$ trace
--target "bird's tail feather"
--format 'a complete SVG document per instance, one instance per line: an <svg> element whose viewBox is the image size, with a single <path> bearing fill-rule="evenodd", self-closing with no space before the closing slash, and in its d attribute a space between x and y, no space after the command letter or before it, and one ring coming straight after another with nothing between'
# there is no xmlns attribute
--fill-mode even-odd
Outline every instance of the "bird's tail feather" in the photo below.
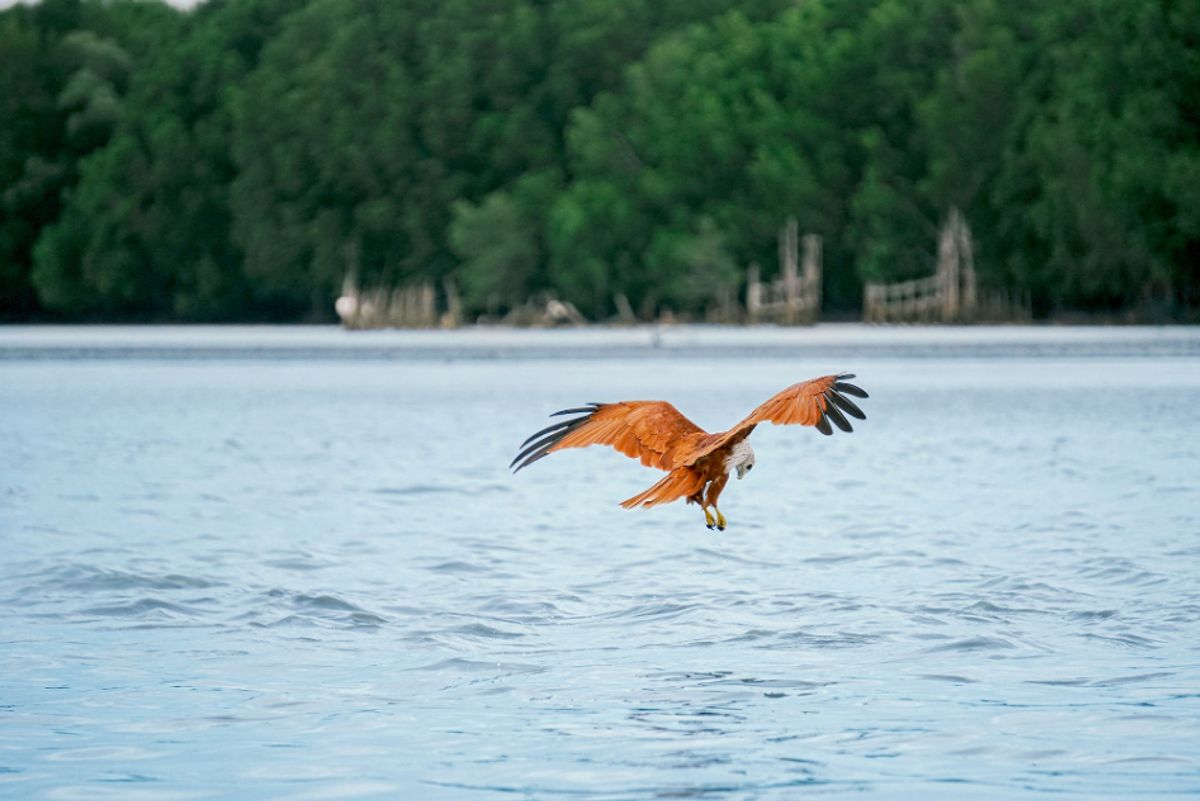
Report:
<svg viewBox="0 0 1200 801"><path fill-rule="evenodd" d="M665 477L643 492L622 502L621 507L632 508L637 506L648 507L671 502L697 493L703 488L704 482L702 476L689 467L681 467L672 471Z"/></svg>

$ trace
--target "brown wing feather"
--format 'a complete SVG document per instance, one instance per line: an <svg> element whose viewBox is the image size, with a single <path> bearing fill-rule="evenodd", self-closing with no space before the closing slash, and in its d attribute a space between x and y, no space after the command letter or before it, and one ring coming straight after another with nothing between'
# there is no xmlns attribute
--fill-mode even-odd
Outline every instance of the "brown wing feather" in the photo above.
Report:
<svg viewBox="0 0 1200 801"><path fill-rule="evenodd" d="M865 414L846 395L864 398L869 397L864 390L847 382L855 376L846 373L824 376L795 384L772 396L731 429L701 444L679 464L691 464L718 449L744 438L760 423L813 426L826 435L832 434L832 424L847 432L852 431L852 426L846 418L847 414L858 419L865 419Z"/></svg>
<svg viewBox="0 0 1200 801"><path fill-rule="evenodd" d="M555 451L593 445L607 445L628 456L639 459L644 465L670 471L678 464L680 455L686 456L706 436L705 432L665 401L625 401L611 404L594 404L584 407L556 412L554 416L579 413L583 416L554 424L536 433L523 443L523 449L512 462L517 471Z"/></svg>

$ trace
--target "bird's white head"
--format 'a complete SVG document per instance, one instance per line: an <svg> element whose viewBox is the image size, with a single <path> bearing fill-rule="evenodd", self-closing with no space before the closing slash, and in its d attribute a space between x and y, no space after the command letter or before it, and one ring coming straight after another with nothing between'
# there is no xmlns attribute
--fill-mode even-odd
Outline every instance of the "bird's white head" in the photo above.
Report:
<svg viewBox="0 0 1200 801"><path fill-rule="evenodd" d="M744 478L746 474L755 465L755 455L753 449L746 440L741 440L734 445L725 463L726 471L731 473L736 470L738 480Z"/></svg>

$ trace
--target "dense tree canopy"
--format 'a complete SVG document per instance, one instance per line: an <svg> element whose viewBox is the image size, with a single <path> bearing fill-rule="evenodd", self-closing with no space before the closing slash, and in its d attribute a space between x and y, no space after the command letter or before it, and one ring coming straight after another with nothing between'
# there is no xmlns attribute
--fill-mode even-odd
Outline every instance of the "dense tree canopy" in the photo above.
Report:
<svg viewBox="0 0 1200 801"><path fill-rule="evenodd" d="M500 312L538 291L554 291L597 320L613 314L619 298L647 319L666 309L695 315L739 291L749 264L776 271L775 232L788 216L825 239L825 308L853 312L865 281L906 279L932 273L938 228L950 208L961 208L977 243L976 263L983 285L1029 294L1039 314L1086 311L1192 318L1200 304L1200 8L1183 0L1039 2L1032 0L402 0L209 0L190 13L136 0L44 0L0 12L0 319L277 320L326 319L347 275L366 288L452 278L469 310Z"/></svg>

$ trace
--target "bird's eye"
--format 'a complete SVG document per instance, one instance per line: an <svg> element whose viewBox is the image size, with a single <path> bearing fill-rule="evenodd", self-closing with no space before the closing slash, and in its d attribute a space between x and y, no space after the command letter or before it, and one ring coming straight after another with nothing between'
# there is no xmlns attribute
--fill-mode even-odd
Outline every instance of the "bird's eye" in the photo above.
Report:
<svg viewBox="0 0 1200 801"><path fill-rule="evenodd" d="M754 465L753 464L749 464L748 466L747 464L746 470L748 471L752 469Z"/></svg>

